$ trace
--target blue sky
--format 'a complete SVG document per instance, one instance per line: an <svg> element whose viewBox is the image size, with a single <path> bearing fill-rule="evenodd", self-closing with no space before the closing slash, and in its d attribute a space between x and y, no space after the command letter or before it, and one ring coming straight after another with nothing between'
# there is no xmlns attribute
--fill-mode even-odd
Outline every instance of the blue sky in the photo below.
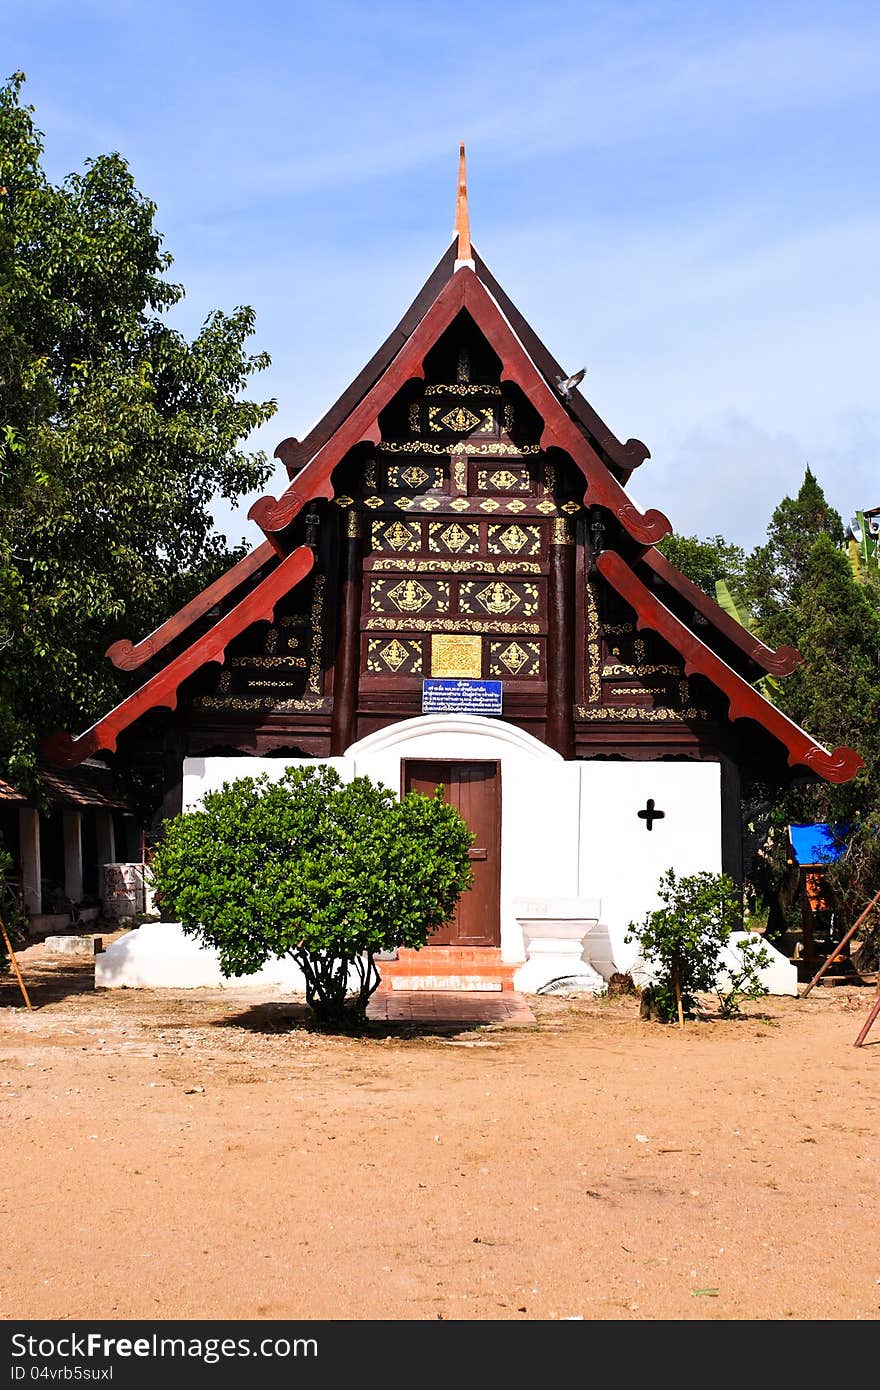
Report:
<svg viewBox="0 0 880 1390"><path fill-rule="evenodd" d="M459 139L468 141L473 239L497 277L569 371L587 365L586 395L619 436L644 438L654 456L632 480L639 501L665 509L678 529L756 543L776 502L810 464L842 512L880 503L880 408L878 404L880 9L875 3L711 3L521 3L298 3L179 0L3 0L0 43L6 74L21 67L46 140L46 168L58 179L94 154L118 148L158 207L157 222L188 295L174 322L191 334L211 308L250 303L258 311L254 347L268 349L274 362L252 391L278 399L279 412L258 440L270 452L286 434L301 435L341 391L388 332L447 244L451 233ZM218 516L232 537L251 533L243 510Z"/></svg>

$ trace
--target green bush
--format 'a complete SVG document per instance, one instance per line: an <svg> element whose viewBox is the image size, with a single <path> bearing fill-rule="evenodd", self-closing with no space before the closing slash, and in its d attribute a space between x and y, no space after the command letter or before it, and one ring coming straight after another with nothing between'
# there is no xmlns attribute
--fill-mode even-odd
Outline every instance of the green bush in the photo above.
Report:
<svg viewBox="0 0 880 1390"><path fill-rule="evenodd" d="M345 785L334 770L323 767L288 769L280 780L243 778L204 798L204 807L168 822L151 868L164 915L180 921L185 931L218 950L224 976L256 973L271 956L290 955L305 974L307 1001L321 1020L338 1023L349 1012L362 1019L370 997L380 981L374 954L400 947L423 947L431 931L448 919L471 879L468 852L474 838L458 812L439 798L410 793L401 800L362 776ZM350 970L359 982L353 1002L348 1000Z"/></svg>
<svg viewBox="0 0 880 1390"><path fill-rule="evenodd" d="M766 992L757 972L770 961L764 946L748 940L738 947L742 964L732 972L726 985L718 981L721 950L727 945L732 931L739 929L741 918L741 892L728 876L705 872L679 879L671 868L660 878L659 897L665 906L647 914L641 924L630 922L626 942L637 941L642 957L654 976L651 987L653 1003L660 1018L668 1023L677 1020L679 998L683 1016L694 1016L697 993L716 991L723 1015L735 1014L742 998L759 998Z"/></svg>

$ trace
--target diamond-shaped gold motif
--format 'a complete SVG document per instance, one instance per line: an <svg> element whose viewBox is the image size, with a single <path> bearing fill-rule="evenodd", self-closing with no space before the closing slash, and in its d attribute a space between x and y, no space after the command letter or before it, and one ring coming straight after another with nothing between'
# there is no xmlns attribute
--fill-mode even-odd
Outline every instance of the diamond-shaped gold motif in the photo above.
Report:
<svg viewBox="0 0 880 1390"><path fill-rule="evenodd" d="M335 499L336 505L342 508L346 508L352 505L354 499L352 497L345 494L340 494Z"/></svg>
<svg viewBox="0 0 880 1390"><path fill-rule="evenodd" d="M452 523L440 533L440 539L450 552L457 553L470 543L472 537L457 523Z"/></svg>
<svg viewBox="0 0 880 1390"><path fill-rule="evenodd" d="M399 611L407 613L417 613L431 602L431 593L417 580L408 579L401 581L388 592L388 597Z"/></svg>
<svg viewBox="0 0 880 1390"><path fill-rule="evenodd" d="M414 505L413 499L404 496L395 499L395 505L402 510L407 510Z"/></svg>
<svg viewBox="0 0 880 1390"><path fill-rule="evenodd" d="M502 581L497 581L487 585L481 590L474 595L488 613L504 616L520 604L520 597L508 584Z"/></svg>
<svg viewBox="0 0 880 1390"><path fill-rule="evenodd" d="M445 425L450 429L460 432L471 430L481 423L480 417L466 407L462 406L457 406L441 417L441 423Z"/></svg>
<svg viewBox="0 0 880 1390"><path fill-rule="evenodd" d="M468 511L470 504L467 499L461 497L457 497L450 502L450 507L457 512Z"/></svg>
<svg viewBox="0 0 880 1390"><path fill-rule="evenodd" d="M382 540L395 551L399 551L409 548L414 538L410 527L403 524L398 520L396 520L382 532Z"/></svg>
<svg viewBox="0 0 880 1390"><path fill-rule="evenodd" d="M522 648L517 642L513 642L498 653L497 658L515 676L530 659L529 653Z"/></svg>
<svg viewBox="0 0 880 1390"><path fill-rule="evenodd" d="M571 515L574 514L580 510L580 504L572 501L563 504L561 510Z"/></svg>
<svg viewBox="0 0 880 1390"><path fill-rule="evenodd" d="M518 513L524 510L528 504L520 499L513 499L508 504L508 510L512 512Z"/></svg>
<svg viewBox="0 0 880 1390"><path fill-rule="evenodd" d="M403 481L411 488L417 488L430 479L430 475L423 469L415 464L402 471L400 475Z"/></svg>
<svg viewBox="0 0 880 1390"><path fill-rule="evenodd" d="M391 670L396 672L407 660L408 654L406 650L398 640L394 639L379 651L380 657Z"/></svg>
<svg viewBox="0 0 880 1390"><path fill-rule="evenodd" d="M383 498L376 496L371 496L365 499L365 505L373 509L383 506Z"/></svg>
<svg viewBox="0 0 880 1390"><path fill-rule="evenodd" d="M546 499L544 501L537 504L537 510L545 514L551 513L556 511L556 503Z"/></svg>
<svg viewBox="0 0 880 1390"><path fill-rule="evenodd" d="M510 554L520 551L527 542L529 538L526 532L518 525L514 524L502 531L498 538Z"/></svg>
<svg viewBox="0 0 880 1390"><path fill-rule="evenodd" d="M498 470L490 475L490 484L503 490L508 490L518 485L519 480L518 476L510 471L511 470Z"/></svg>
<svg viewBox="0 0 880 1390"><path fill-rule="evenodd" d="M480 502L480 507L482 511L492 512L498 509L500 505L493 497Z"/></svg>
<svg viewBox="0 0 880 1390"><path fill-rule="evenodd" d="M434 510L441 504L437 498L428 496L420 499L420 505L423 510Z"/></svg>

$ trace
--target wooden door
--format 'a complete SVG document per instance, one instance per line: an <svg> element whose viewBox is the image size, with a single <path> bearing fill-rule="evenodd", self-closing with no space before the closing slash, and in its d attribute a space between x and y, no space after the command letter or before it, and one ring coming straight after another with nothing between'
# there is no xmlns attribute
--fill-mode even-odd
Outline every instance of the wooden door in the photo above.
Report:
<svg viewBox="0 0 880 1390"><path fill-rule="evenodd" d="M500 856L501 782L499 765L495 762L420 761L408 760L404 763L403 790L433 795L437 785L442 785L444 800L455 806L477 838L469 852L474 878L473 887L462 894L453 917L431 935L430 945L473 946L500 946Z"/></svg>

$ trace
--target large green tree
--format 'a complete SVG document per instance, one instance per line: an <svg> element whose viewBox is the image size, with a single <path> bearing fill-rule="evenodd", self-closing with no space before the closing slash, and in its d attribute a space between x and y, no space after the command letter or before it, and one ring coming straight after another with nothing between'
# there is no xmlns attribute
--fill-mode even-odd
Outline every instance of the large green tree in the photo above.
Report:
<svg viewBox="0 0 880 1390"><path fill-rule="evenodd" d="M756 548L747 560L745 576L747 595L763 639L772 645L792 642L796 645L797 612L804 586L812 547L819 536L827 536L837 548L843 547L844 531L840 514L827 502L822 487L808 466L797 497L785 497L774 511L769 525L765 544Z"/></svg>
<svg viewBox="0 0 880 1390"><path fill-rule="evenodd" d="M275 401L252 402L241 395L252 373L268 366L268 356L245 351L255 318L249 307L211 314L192 342L170 327L163 316L183 297L183 288L166 278L171 261L154 226L155 205L139 192L120 154L101 155L57 185L42 170L42 137L21 97L23 73L0 86L0 645L0 761L14 778L26 781L39 737L59 726L78 726L118 698L123 686L102 655L110 639L147 632L219 572L230 558L226 541L212 528L211 501L217 496L232 500L262 485L270 472L265 455L241 445L275 411Z"/></svg>
<svg viewBox="0 0 880 1390"><path fill-rule="evenodd" d="M719 535L701 540L697 537L672 534L660 540L657 547L665 557L712 598L716 597L716 582L724 580L732 593L742 594L744 588L746 557L742 548Z"/></svg>

